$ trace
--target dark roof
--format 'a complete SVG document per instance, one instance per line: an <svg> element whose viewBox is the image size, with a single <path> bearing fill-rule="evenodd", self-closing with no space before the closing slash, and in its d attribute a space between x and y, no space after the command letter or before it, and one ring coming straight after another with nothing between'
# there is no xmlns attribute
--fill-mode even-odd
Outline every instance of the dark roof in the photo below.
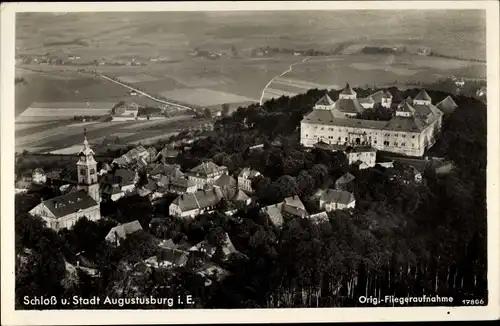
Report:
<svg viewBox="0 0 500 326"><path fill-rule="evenodd" d="M180 250L171 248L162 248L158 254L158 257L157 257L159 261L167 261L179 266L183 265L187 262L189 257L188 258L189 253L185 251Z"/></svg>
<svg viewBox="0 0 500 326"><path fill-rule="evenodd" d="M163 164L151 163L153 164L148 164L146 167L146 172L151 175L156 175L160 174L164 176L166 176L170 178L180 178L184 176L184 174L180 171L180 167L179 165L175 165Z"/></svg>
<svg viewBox="0 0 500 326"><path fill-rule="evenodd" d="M328 110L322 110L315 109L303 118L306 122L319 123L326 124L324 123L329 123L334 124L335 119L332 113L332 111Z"/></svg>
<svg viewBox="0 0 500 326"><path fill-rule="evenodd" d="M415 113L415 109L406 101L403 101L398 107L398 111L402 112Z"/></svg>
<svg viewBox="0 0 500 326"><path fill-rule="evenodd" d="M80 191L73 192L47 200L43 202L48 209L53 213L56 218L60 218L79 211L98 205L98 203L83 190L78 190Z"/></svg>
<svg viewBox="0 0 500 326"><path fill-rule="evenodd" d="M374 103L376 102L372 96L369 96L365 98L359 98L359 102L362 103Z"/></svg>
<svg viewBox="0 0 500 326"><path fill-rule="evenodd" d="M117 238L122 239L126 239L127 236L142 229L142 227L139 222L136 220L131 222L123 224L120 224L112 228L108 233L107 237L112 234L116 234Z"/></svg>
<svg viewBox="0 0 500 326"><path fill-rule="evenodd" d="M424 89L421 89L420 91L414 99L417 100L421 100L430 101L432 100L430 96L428 94Z"/></svg>
<svg viewBox="0 0 500 326"><path fill-rule="evenodd" d="M335 109L344 113L360 113L364 111L364 109L360 104L358 99L340 99L335 102L334 110Z"/></svg>
<svg viewBox="0 0 500 326"><path fill-rule="evenodd" d="M199 208L201 209L216 205L220 202L223 197L222 191L218 188L214 188L211 190L201 190L194 193L187 193L179 196L171 203L180 206L181 211L188 211L193 210Z"/></svg>
<svg viewBox="0 0 500 326"><path fill-rule="evenodd" d="M319 99L316 103L316 105L322 105L329 106L334 104L334 101L330 98L328 94L325 94L324 96Z"/></svg>
<svg viewBox="0 0 500 326"><path fill-rule="evenodd" d="M321 196L321 200L328 202L333 202L347 205L355 200L354 196L352 193L345 191L329 189L327 191L323 192Z"/></svg>
<svg viewBox="0 0 500 326"><path fill-rule="evenodd" d="M442 101L440 102L435 106L439 109L444 113L446 114L450 114L451 113L458 107L454 100L450 97L452 96L448 96Z"/></svg>
<svg viewBox="0 0 500 326"><path fill-rule="evenodd" d="M354 91L352 89L349 84L348 82L345 87L340 93L340 94L351 95L355 95Z"/></svg>
<svg viewBox="0 0 500 326"><path fill-rule="evenodd" d="M120 178L119 180L121 181L122 185L127 185L132 184L135 182L136 172L134 171L129 170L125 169L117 169L114 174L114 175L116 178Z"/></svg>
<svg viewBox="0 0 500 326"><path fill-rule="evenodd" d="M273 223L274 224L278 226L283 224L283 218L282 211L283 203L278 203L276 204L267 206L262 208L262 212L268 216L269 218Z"/></svg>
<svg viewBox="0 0 500 326"><path fill-rule="evenodd" d="M235 187L237 186L237 182L232 176L225 174L224 174L220 176L214 183L215 186L224 187Z"/></svg>
<svg viewBox="0 0 500 326"><path fill-rule="evenodd" d="M354 180L356 178L350 173L348 172L346 173L336 180L335 184L346 184Z"/></svg>
<svg viewBox="0 0 500 326"><path fill-rule="evenodd" d="M422 131L425 127L424 121L423 123L420 118L414 116L406 117L399 116L395 116L389 121L387 125L384 129L395 131L418 132Z"/></svg>

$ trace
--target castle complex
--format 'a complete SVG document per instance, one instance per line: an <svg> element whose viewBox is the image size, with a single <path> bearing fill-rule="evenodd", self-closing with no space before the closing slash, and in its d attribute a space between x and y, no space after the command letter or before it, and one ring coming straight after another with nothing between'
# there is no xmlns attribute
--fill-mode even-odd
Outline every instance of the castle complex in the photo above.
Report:
<svg viewBox="0 0 500 326"><path fill-rule="evenodd" d="M357 98L356 92L348 85L340 92L338 100L334 102L327 93L316 104L312 112L305 116L301 122L301 129L300 140L301 144L307 147L312 147L318 143L353 146L370 146L378 150L402 154L410 156L422 156L425 150L433 145L441 128L443 112L432 104L432 99L424 89L413 99L408 98L395 107L393 117L388 121L359 119L358 116L366 109L373 108L377 105L387 108L392 108L392 95L387 91L379 91L365 98Z"/></svg>

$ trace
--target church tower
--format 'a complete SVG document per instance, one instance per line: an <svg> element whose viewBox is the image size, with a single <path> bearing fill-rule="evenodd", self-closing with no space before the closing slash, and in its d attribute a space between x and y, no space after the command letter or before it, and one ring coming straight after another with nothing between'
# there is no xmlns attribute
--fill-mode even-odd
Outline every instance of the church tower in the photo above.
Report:
<svg viewBox="0 0 500 326"><path fill-rule="evenodd" d="M77 163L78 182L77 189L80 190L82 189L86 191L90 197L92 197L97 203L101 202L97 171L97 163L94 158L94 152L89 146L86 135L86 129L84 129L84 136L83 149L79 153L79 159Z"/></svg>

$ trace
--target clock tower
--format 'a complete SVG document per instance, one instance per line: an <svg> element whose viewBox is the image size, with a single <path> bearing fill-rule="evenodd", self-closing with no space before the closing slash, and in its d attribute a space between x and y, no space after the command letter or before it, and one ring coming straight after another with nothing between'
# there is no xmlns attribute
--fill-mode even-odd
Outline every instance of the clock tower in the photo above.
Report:
<svg viewBox="0 0 500 326"><path fill-rule="evenodd" d="M94 158L94 152L89 146L86 135L86 129L84 129L84 138L83 147L79 154L79 158L77 164L78 182L77 189L80 190L82 189L86 191L90 197L92 197L97 203L101 202L99 185L97 171L97 163Z"/></svg>

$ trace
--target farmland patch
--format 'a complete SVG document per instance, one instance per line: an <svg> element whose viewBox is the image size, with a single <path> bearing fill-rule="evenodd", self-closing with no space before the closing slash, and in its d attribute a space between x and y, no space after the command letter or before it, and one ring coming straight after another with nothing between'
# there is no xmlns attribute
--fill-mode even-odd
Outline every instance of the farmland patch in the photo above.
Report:
<svg viewBox="0 0 500 326"><path fill-rule="evenodd" d="M118 77L119 80L126 83L130 83L132 84L142 82L147 82L156 81L160 79L158 78L150 75L142 74L137 74L139 75L127 76L122 76Z"/></svg>
<svg viewBox="0 0 500 326"><path fill-rule="evenodd" d="M282 96L286 96L291 97L295 96L299 93L290 92L285 90L273 88L267 88L265 92L273 95L277 95L278 97Z"/></svg>
<svg viewBox="0 0 500 326"><path fill-rule="evenodd" d="M398 75L405 76L409 76L413 75L416 71L411 69L401 67L397 67L390 65L380 64L368 63L359 62L355 63L351 63L349 66L362 71L380 70L384 70L392 72Z"/></svg>
<svg viewBox="0 0 500 326"><path fill-rule="evenodd" d="M245 102L257 102L257 100L242 96L226 92L213 90L209 89L201 88L191 89L186 88L182 89L177 89L170 91L166 91L159 93L163 96L169 99L194 105L201 106L208 106L226 103Z"/></svg>

